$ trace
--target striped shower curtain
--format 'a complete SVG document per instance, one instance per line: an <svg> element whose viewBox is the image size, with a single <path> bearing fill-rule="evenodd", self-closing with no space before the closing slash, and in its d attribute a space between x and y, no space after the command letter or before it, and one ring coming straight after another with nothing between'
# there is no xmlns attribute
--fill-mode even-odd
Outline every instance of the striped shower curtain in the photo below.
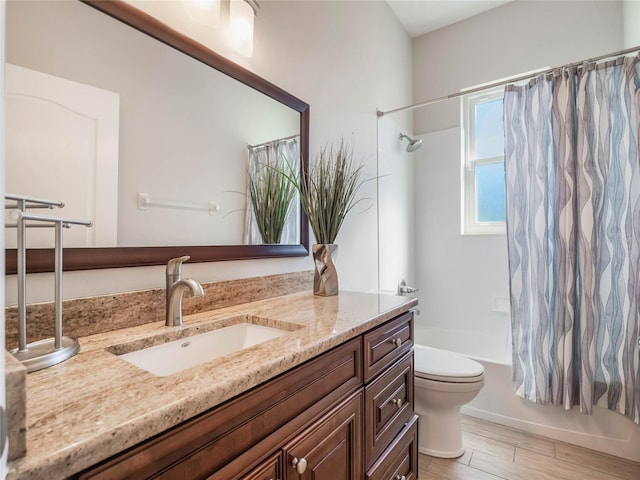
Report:
<svg viewBox="0 0 640 480"><path fill-rule="evenodd" d="M536 403L562 405L568 409L579 404L581 412L591 414L594 404L616 411L640 423L640 369L639 365L640 301L640 159L638 146L640 109L640 57L627 57L604 63L562 68L522 86L506 86L504 101L506 198L513 352L513 384L516 394Z"/></svg>
<svg viewBox="0 0 640 480"><path fill-rule="evenodd" d="M247 171L250 176L265 164L280 168L292 168L297 175L299 171L299 136L288 138L278 139L255 146L248 146L248 162ZM300 204L298 194L296 192L291 204L280 240L280 244L295 244L300 243L299 221L300 215ZM251 202L247 193L247 199L245 223L244 244L249 245L259 245L263 243L262 238L255 219Z"/></svg>

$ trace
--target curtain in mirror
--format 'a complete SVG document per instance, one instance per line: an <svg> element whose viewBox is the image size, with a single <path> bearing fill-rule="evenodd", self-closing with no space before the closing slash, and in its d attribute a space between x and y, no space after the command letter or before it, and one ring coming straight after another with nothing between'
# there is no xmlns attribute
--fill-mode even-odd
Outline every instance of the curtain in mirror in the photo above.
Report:
<svg viewBox="0 0 640 480"><path fill-rule="evenodd" d="M596 405L616 411L640 423L640 369L639 365L640 299L640 162L638 146L640 107L640 58L627 57L604 63L562 68L522 86L507 86L504 99L507 224L513 341L513 384L516 394L536 403L562 405L568 409L577 405L588 415Z"/></svg>
<svg viewBox="0 0 640 480"><path fill-rule="evenodd" d="M247 171L248 177L257 175L260 169L266 166L296 175L300 175L299 135L248 147L248 166ZM300 205L299 198L296 191L290 206L279 243L284 244L296 244L300 242L299 222L300 214ZM247 201L244 241L248 245L264 243L256 221L250 197L248 192Z"/></svg>

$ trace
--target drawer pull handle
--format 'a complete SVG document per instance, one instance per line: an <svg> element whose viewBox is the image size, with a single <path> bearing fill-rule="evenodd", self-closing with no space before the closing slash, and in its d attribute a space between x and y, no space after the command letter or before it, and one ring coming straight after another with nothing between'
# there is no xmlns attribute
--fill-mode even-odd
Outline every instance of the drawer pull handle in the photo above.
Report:
<svg viewBox="0 0 640 480"><path fill-rule="evenodd" d="M395 480L406 480L406 477L403 475L396 475Z"/></svg>
<svg viewBox="0 0 640 480"><path fill-rule="evenodd" d="M389 340L394 344L396 348L398 348L402 345L402 341L401 338L397 338Z"/></svg>
<svg viewBox="0 0 640 480"><path fill-rule="evenodd" d="M292 461L292 465L296 470L298 474L302 475L305 471L307 466L307 462L305 458L301 458L299 459L295 457L294 457Z"/></svg>
<svg viewBox="0 0 640 480"><path fill-rule="evenodd" d="M398 399L393 399L392 402L397 408L401 408L403 404L403 400L400 398L396 398Z"/></svg>

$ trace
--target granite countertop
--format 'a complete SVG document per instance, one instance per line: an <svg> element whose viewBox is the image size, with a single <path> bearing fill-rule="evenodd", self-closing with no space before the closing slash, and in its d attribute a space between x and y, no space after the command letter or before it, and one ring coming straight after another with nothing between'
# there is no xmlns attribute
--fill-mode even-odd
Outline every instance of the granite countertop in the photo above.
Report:
<svg viewBox="0 0 640 480"><path fill-rule="evenodd" d="M80 338L81 351L78 355L58 365L27 375L27 455L9 463L8 480L53 479L67 477L211 408L300 364L406 311L418 303L414 298L347 292L332 297L315 297L310 291L185 316L183 327L165 327L163 321ZM181 330L206 326L239 315L250 315L272 319L278 324L296 329L283 336L166 377L158 377L124 361L107 350L125 344L144 344L147 338L166 332L179 335ZM95 319L99 322L109 319Z"/></svg>

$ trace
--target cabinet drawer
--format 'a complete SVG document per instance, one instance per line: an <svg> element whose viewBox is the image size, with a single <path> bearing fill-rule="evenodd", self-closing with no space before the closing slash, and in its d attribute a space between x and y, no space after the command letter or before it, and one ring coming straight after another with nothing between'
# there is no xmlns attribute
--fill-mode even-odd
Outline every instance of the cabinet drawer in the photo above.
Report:
<svg viewBox="0 0 640 480"><path fill-rule="evenodd" d="M372 468L367 473L366 480L417 480L418 476L418 461L417 416L413 416L410 421Z"/></svg>
<svg viewBox="0 0 640 480"><path fill-rule="evenodd" d="M413 312L406 312L400 316L372 330L364 335L364 380L366 384L374 378L374 377L412 349L413 345Z"/></svg>
<svg viewBox="0 0 640 480"><path fill-rule="evenodd" d="M413 417L414 387L413 350L407 354L387 371L365 388L365 464L368 468L399 433L407 422Z"/></svg>
<svg viewBox="0 0 640 480"><path fill-rule="evenodd" d="M344 396L360 387L362 383L362 350L360 338L356 338L252 390L129 450L80 475L79 479L105 480L154 478L159 479L187 478L193 480L206 478L214 472L238 458L245 452L260 442L261 453L256 458L263 458L278 447L278 441L299 429Z"/></svg>

